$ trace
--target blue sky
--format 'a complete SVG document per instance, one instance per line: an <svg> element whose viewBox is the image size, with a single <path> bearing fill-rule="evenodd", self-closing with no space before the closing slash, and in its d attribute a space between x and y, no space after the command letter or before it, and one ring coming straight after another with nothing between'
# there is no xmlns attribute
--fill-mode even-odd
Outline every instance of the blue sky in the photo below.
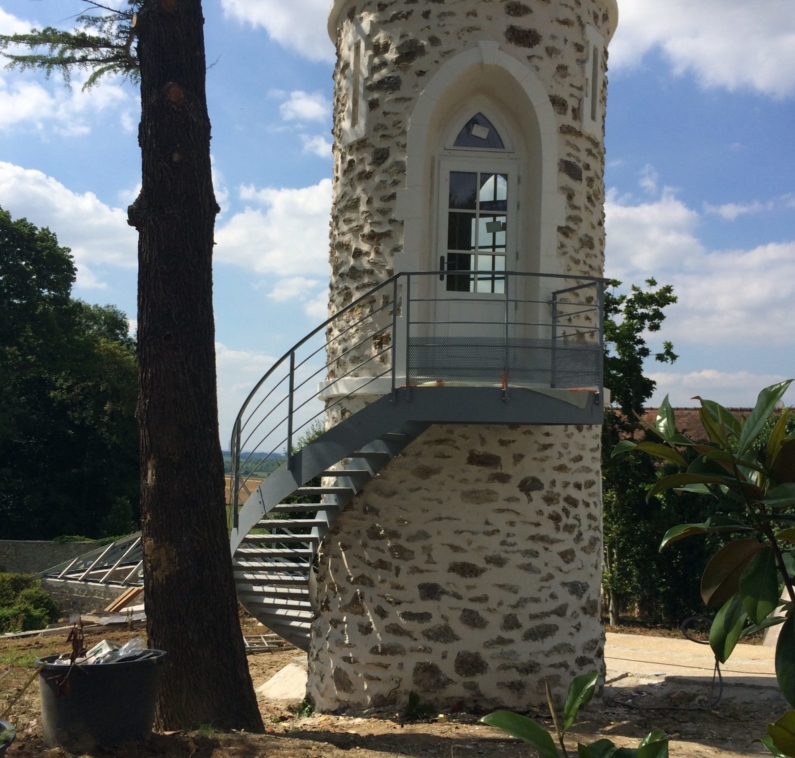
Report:
<svg viewBox="0 0 795 758"><path fill-rule="evenodd" d="M680 358L674 366L648 366L660 386L655 401L668 392L676 405L691 405L696 393L735 406L752 405L761 386L795 375L795 21L791 0L619 0L622 19L611 47L607 140L607 274L633 284L650 277L674 285L680 300L670 311L660 338L671 339ZM216 193L223 210L217 221L215 279L221 431L224 445L238 404L271 361L324 318L331 163L330 144L333 49L325 31L328 0L205 0L209 100ZM134 87L111 81L90 93L81 93L79 77L70 92L54 77L0 70L0 206L40 226L49 226L74 253L79 270L75 295L91 302L116 304L135 319L135 234L126 224L126 206L134 199L140 179L140 156L135 135L139 116ZM0 33L25 32L32 26L66 26L81 7L79 0L0 0Z"/></svg>

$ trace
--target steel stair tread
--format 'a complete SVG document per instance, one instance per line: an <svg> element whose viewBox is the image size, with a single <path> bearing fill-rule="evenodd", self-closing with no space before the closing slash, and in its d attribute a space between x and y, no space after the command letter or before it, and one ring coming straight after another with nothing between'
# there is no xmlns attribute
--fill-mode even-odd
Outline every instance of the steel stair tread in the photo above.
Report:
<svg viewBox="0 0 795 758"><path fill-rule="evenodd" d="M326 526L328 522L324 519L318 519L264 519L258 522L255 528L285 528L289 526L314 527L319 526Z"/></svg>
<svg viewBox="0 0 795 758"><path fill-rule="evenodd" d="M320 474L320 478L339 478L359 476L363 476L372 477L372 472L367 469L339 469L337 470L326 470Z"/></svg>
<svg viewBox="0 0 795 758"><path fill-rule="evenodd" d="M262 535L250 535L245 539L250 542L318 542L320 538L316 535L306 534L266 534ZM251 551L255 548L238 548L237 553L243 552L252 555Z"/></svg>
<svg viewBox="0 0 795 758"><path fill-rule="evenodd" d="M308 572L312 565L312 561L305 561L302 563L294 563L290 561L281 560L277 562L272 559L268 561L256 561L250 560L246 561L236 560L233 564L234 568L245 569L251 569L263 571L299 571Z"/></svg>
<svg viewBox="0 0 795 758"><path fill-rule="evenodd" d="M298 548L291 550L288 548L280 549L268 547L240 547L235 551L235 555L257 555L263 558L312 558L316 552L307 548ZM243 542L240 544L244 545L247 543Z"/></svg>
<svg viewBox="0 0 795 758"><path fill-rule="evenodd" d="M296 490L294 494L299 495L342 495L355 493L355 489L353 487L343 486L310 486L306 487L301 487Z"/></svg>
<svg viewBox="0 0 795 758"><path fill-rule="evenodd" d="M286 513L303 512L315 510L322 510L335 509L339 507L337 503L328 503L317 502L313 503L280 503L273 507L268 513Z"/></svg>

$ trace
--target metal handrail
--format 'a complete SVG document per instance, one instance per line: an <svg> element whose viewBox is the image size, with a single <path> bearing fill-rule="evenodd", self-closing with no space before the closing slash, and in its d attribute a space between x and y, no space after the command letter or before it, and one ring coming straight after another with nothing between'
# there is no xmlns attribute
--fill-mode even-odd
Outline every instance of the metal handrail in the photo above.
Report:
<svg viewBox="0 0 795 758"><path fill-rule="evenodd" d="M558 357L571 336L603 349L604 288L610 280L600 277L507 271L491 272L437 270L395 274L358 297L307 334L271 366L247 396L235 419L231 443L231 506L234 528L238 526L239 497L248 480L285 445L287 467L292 467L294 437L298 431L378 379L389 376L393 397L399 388L398 364L405 360L405 387L412 387L411 362L412 329L433 333L453 327L465 333L480 326L500 327L499 344L504 345L501 383L506 401L511 369L511 328L546 330L550 359L550 386L555 386L558 375ZM461 296L428 297L417 289L417 281L452 275L502 283L503 293L465 293ZM438 302L484 304L492 318L485 320L428 319L422 312L412 320L413 306ZM358 377L368 380L346 394L343 390L306 421L302 410L344 379L355 375L369 364L384 367ZM519 297L522 291L509 283L515 279L554 280L577 283L528 299ZM550 307L550 320L511 318L522 307ZM339 327L332 336L326 334L322 345L299 357L297 352L336 323ZM305 395L302 390L324 370L331 375L321 390ZM260 439L257 433L262 425L286 400L287 408ZM242 480L241 470L262 447L270 451ZM597 297L590 301L567 297L587 288L595 288ZM249 406L270 378L279 379L248 413ZM373 301L379 294L387 300L376 302L365 312L356 311L362 304ZM325 350L326 362L314 371L316 364L309 362ZM503 314L495 321L493 307L502 302ZM596 325L582 323L582 317L594 313ZM599 359L598 380L600 389L604 369ZM350 342L346 339L357 327L362 329ZM243 446L254 444L243 461ZM399 329L398 312L404 328ZM262 409L264 417L254 419ZM343 368L339 375L335 365ZM570 306L578 309L567 313ZM271 399L273 406L264 406ZM358 349L364 353L356 358ZM417 376L428 376L421 371Z"/></svg>

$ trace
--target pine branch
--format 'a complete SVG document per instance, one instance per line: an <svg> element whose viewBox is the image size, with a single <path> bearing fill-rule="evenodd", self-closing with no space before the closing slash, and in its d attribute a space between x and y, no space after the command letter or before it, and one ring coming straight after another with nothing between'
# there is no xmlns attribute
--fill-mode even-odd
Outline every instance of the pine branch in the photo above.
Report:
<svg viewBox="0 0 795 758"><path fill-rule="evenodd" d="M48 79L55 70L62 75L66 86L70 87L72 71L83 70L92 72L83 86L84 90L92 89L104 75L116 75L135 83L139 81L139 64L134 46L136 11L140 6L140 0L135 0L129 4L129 9L117 9L92 0L84 0L92 10L101 11L100 16L89 12L76 17L77 30L67 31L49 27L26 34L0 35L0 55L10 60L5 68L22 70L35 69L43 70ZM20 48L28 52L9 52Z"/></svg>

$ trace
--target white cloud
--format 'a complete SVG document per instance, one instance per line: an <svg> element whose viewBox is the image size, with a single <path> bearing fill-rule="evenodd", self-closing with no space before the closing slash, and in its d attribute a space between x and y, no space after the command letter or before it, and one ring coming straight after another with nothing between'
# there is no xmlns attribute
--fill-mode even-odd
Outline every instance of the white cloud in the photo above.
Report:
<svg viewBox="0 0 795 758"><path fill-rule="evenodd" d="M695 235L700 219L699 214L677 199L673 190L666 188L659 200L633 204L632 196L620 197L613 188L608 193L605 206L608 238L607 263L608 275L623 280L642 272L647 276L663 269L669 270L705 254L705 248Z"/></svg>
<svg viewBox="0 0 795 758"><path fill-rule="evenodd" d="M299 276L282 279L278 284L267 296L276 302L282 302L305 299L311 290L313 290L321 283L317 280Z"/></svg>
<svg viewBox="0 0 795 758"><path fill-rule="evenodd" d="M328 291L324 281L297 276L285 278L278 281L277 285L267 294L268 298L276 302L283 302L300 303L305 313L311 318L324 321L328 315ZM318 286L322 288L318 293Z"/></svg>
<svg viewBox="0 0 795 758"><path fill-rule="evenodd" d="M234 420L241 406L255 384L275 362L274 358L264 353L253 351L234 350L216 342L216 366L218 391L219 421L222 447L227 450Z"/></svg>
<svg viewBox="0 0 795 758"><path fill-rule="evenodd" d="M9 35L26 33L38 25L34 22L31 22L20 19L5 11L0 6L0 35Z"/></svg>
<svg viewBox="0 0 795 758"><path fill-rule="evenodd" d="M322 322L329 318L329 304L327 287L310 300L305 303L304 308L305 313L311 318L315 319Z"/></svg>
<svg viewBox="0 0 795 758"><path fill-rule="evenodd" d="M304 121L324 121L331 116L331 103L321 92L309 93L297 90L290 93L288 99L280 105L280 113L282 118L287 121L295 120Z"/></svg>
<svg viewBox="0 0 795 758"><path fill-rule="evenodd" d="M312 136L302 135L303 145L303 152L310 153L322 158L330 158L332 154L332 143L321 135Z"/></svg>
<svg viewBox="0 0 795 758"><path fill-rule="evenodd" d="M240 198L261 207L248 207L231 217L227 223L216 230L216 260L234 264L261 273L274 274L280 277L324 275L328 268L328 230L331 202L331 179L324 179L316 185L298 189L256 189L250 186L240 188Z"/></svg>
<svg viewBox="0 0 795 758"><path fill-rule="evenodd" d="M291 49L312 60L331 62L334 58L334 48L328 36L326 25L329 7L328 0L248 0L222 0L222 6L226 15L255 27L265 28L270 37L285 47Z"/></svg>
<svg viewBox="0 0 795 758"><path fill-rule="evenodd" d="M35 170L26 169L6 162L0 162L0 205L16 218L24 217L37 226L50 228L57 236L60 244L70 248L78 268L77 286L87 288L105 287L93 271L92 266L106 264L131 268L137 264L137 234L127 223L125 212L118 208L112 208L102 203L91 191L81 194L75 193L53 178Z"/></svg>
<svg viewBox="0 0 795 758"><path fill-rule="evenodd" d="M133 112L137 106L131 95L119 84L110 80L103 81L103 85L89 92L83 92L82 87L88 76L88 72L81 72L74 77L72 89L67 89L59 75L53 76L51 80L43 83L40 72L10 72L0 75L0 131L15 128L42 130L49 124L59 136L82 136L92 131L87 117L97 112L109 111L125 107L119 116L121 126L126 131L131 131L135 128ZM0 34L5 35L28 33L34 28L42 28L40 23L20 19L0 8ZM28 52L18 48L18 52Z"/></svg>
<svg viewBox="0 0 795 758"><path fill-rule="evenodd" d="M656 48L662 51L677 76L692 72L703 87L718 87L730 90L749 89L777 98L792 96L795 92L795 14L790 0L700 0L696 3L686 0L622 0L619 27L610 50L610 62L613 70L638 66L646 53Z"/></svg>
<svg viewBox="0 0 795 758"><path fill-rule="evenodd" d="M772 204L763 204L758 201L750 203L730 203L719 206L705 205L705 212L714 215L718 215L729 221L734 221L742 215L755 214L772 208Z"/></svg>
<svg viewBox="0 0 795 758"><path fill-rule="evenodd" d="M29 80L22 75L11 80L11 74L0 76L0 130L18 128L42 131L50 124L59 136L83 136L91 131L90 117L96 113L131 105L131 97L120 85L108 82L90 92L81 91L82 81L75 80L73 88L68 90L53 77L46 87L36 81ZM123 129L127 130L126 121L133 122L131 113L128 108L120 114L120 122Z"/></svg>
<svg viewBox="0 0 795 758"><path fill-rule="evenodd" d="M685 407L698 406L699 401L691 399L696 395L718 402L727 407L753 407L761 389L789 378L776 374L755 374L749 371L723 372L711 369L706 369L685 374L665 371L650 373L649 377L657 383L657 390L648 404L652 407L657 406L667 394L673 407ZM792 389L784 399L787 404L795 402Z"/></svg>
<svg viewBox="0 0 795 758"><path fill-rule="evenodd" d="M656 194L658 190L659 175L652 165L646 165L640 175L640 186L647 194L654 195Z"/></svg>
<svg viewBox="0 0 795 758"><path fill-rule="evenodd" d="M708 250L696 235L701 216L678 199L670 188L665 188L657 200L638 203L632 196L619 197L614 190L609 191L606 205L607 225L607 274L628 284L641 284L646 278L653 277L662 284L672 284L679 299L678 304L669 309L662 336L676 343L730 345L748 341L754 344L795 345L795 334L785 326L795 298L795 241L764 244L749 250Z"/></svg>

